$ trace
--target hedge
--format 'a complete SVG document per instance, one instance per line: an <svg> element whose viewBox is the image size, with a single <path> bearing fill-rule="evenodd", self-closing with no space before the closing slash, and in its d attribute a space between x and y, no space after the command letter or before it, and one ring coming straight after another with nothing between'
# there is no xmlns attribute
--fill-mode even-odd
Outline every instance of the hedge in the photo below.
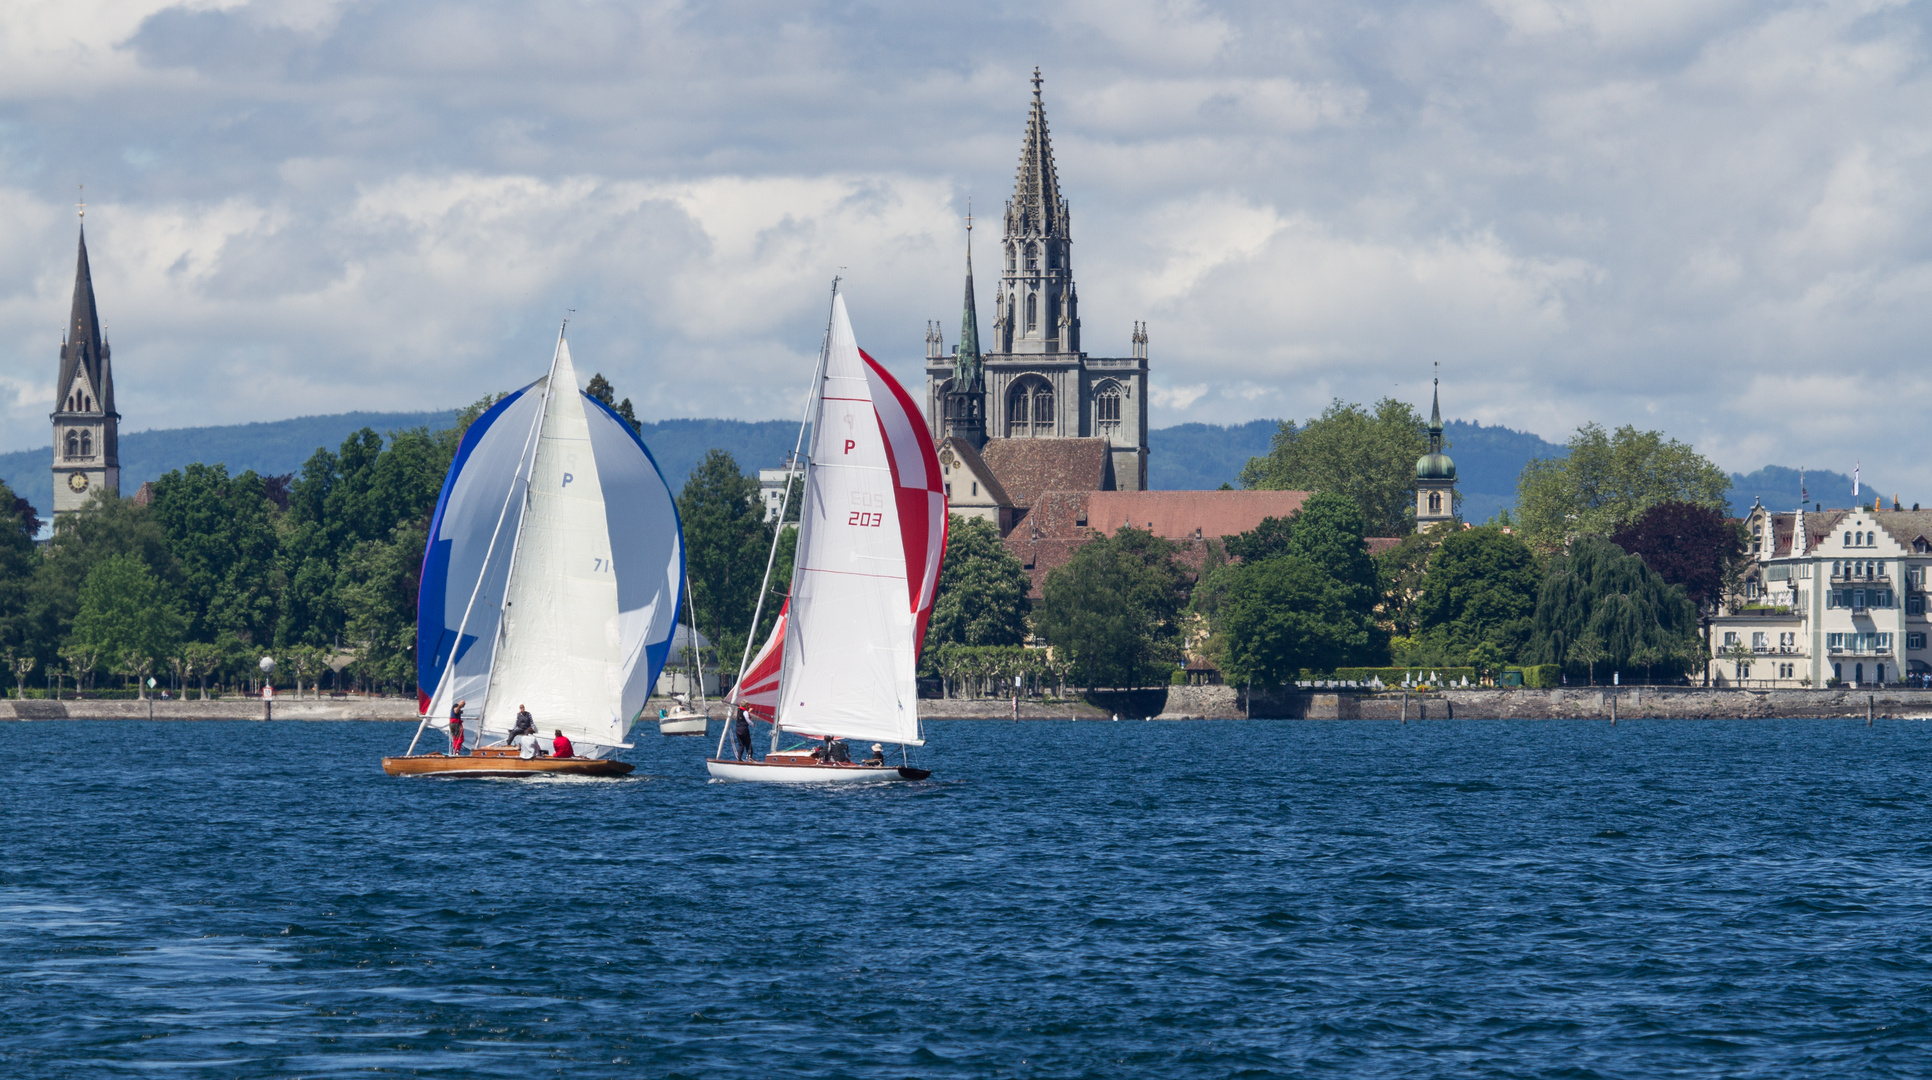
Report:
<svg viewBox="0 0 1932 1080"><path fill-rule="evenodd" d="M1558 664L1546 664L1523 667L1522 671L1524 687L1540 689L1555 688L1562 685L1563 666Z"/></svg>

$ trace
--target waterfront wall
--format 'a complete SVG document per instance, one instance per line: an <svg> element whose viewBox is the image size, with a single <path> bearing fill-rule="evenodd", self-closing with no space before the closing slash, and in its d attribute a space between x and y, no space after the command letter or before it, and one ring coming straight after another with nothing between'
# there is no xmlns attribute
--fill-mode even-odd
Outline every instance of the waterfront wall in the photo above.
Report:
<svg viewBox="0 0 1932 1080"><path fill-rule="evenodd" d="M1554 689L1472 689L1413 694L1323 690L1255 694L1251 714L1254 718L1414 720L1469 719L1524 719L1831 718L1932 719L1932 690L1851 688L1751 690L1674 687L1572 688ZM234 698L208 701L0 700L0 720L352 720L417 721L416 703L405 698L277 699L269 710L260 699ZM1022 700L1018 720L1104 720L1114 716L1171 720L1248 718L1251 710L1240 687L1188 686L1136 691L1100 692L1093 700L1052 703ZM925 719L1014 719L1011 700L921 699L920 712ZM657 708L671 702L653 699L640 727L653 722ZM720 721L728 715L727 706L711 701L709 714Z"/></svg>

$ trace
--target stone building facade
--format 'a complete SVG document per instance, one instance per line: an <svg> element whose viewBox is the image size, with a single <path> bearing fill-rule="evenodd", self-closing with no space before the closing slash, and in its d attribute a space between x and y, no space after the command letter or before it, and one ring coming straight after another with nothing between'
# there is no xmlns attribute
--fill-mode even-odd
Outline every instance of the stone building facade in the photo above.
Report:
<svg viewBox="0 0 1932 1080"><path fill-rule="evenodd" d="M927 333L926 404L936 440L950 437L971 442L976 452L1003 440L1101 439L1108 443L1113 480L1123 490L1145 490L1148 452L1147 335L1143 324L1134 324L1130 357L1092 357L1081 351L1081 326L1071 260L1070 213L1060 191L1036 68L1032 102L1012 199L1006 204L999 257L1002 265L995 296L992 335L983 348L979 340L969 250L966 303L960 343L951 358L944 354L943 337L935 327Z"/></svg>

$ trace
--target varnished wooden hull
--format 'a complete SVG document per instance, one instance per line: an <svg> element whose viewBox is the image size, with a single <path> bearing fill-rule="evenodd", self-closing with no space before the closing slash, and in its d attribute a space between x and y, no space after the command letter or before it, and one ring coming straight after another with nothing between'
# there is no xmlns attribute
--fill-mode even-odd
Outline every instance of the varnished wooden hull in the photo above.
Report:
<svg viewBox="0 0 1932 1080"><path fill-rule="evenodd" d="M381 759L383 770L390 776L430 775L485 778L552 775L606 777L624 776L635 770L631 763L610 759L568 758L542 758L522 759L513 754L481 753L476 755L453 757L441 754L425 754Z"/></svg>

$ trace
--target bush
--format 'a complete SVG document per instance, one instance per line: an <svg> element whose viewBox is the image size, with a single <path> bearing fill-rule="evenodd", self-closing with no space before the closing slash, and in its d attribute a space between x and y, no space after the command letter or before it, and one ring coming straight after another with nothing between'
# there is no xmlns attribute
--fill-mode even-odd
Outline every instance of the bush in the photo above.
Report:
<svg viewBox="0 0 1932 1080"><path fill-rule="evenodd" d="M1522 670L1523 684L1526 688L1547 689L1562 686L1562 666L1555 664L1525 666Z"/></svg>
<svg viewBox="0 0 1932 1080"><path fill-rule="evenodd" d="M1187 677L1186 669L1181 668L1177 668L1170 674L1170 685L1185 685Z"/></svg>

